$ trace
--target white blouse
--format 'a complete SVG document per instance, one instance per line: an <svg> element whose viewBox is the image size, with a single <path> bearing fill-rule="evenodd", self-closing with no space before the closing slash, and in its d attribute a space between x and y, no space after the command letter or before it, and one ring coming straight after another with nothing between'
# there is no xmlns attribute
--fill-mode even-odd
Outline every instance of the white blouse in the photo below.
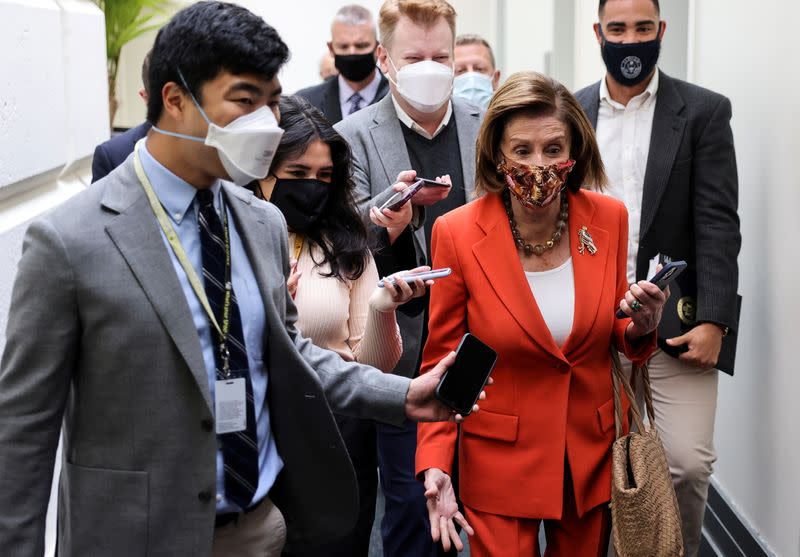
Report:
<svg viewBox="0 0 800 557"><path fill-rule="evenodd" d="M562 347L572 330L574 316L575 296L572 257L555 269L538 272L524 272L542 316L552 335L557 345Z"/></svg>

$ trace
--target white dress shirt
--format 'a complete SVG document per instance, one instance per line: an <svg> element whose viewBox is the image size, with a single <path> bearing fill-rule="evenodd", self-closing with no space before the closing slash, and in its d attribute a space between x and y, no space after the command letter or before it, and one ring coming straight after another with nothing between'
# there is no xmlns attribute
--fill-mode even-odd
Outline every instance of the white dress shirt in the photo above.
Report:
<svg viewBox="0 0 800 557"><path fill-rule="evenodd" d="M446 127L450 120L452 115L452 100L447 100L447 110L441 122L433 134L429 134L425 129L412 119L412 117L405 112L392 93L392 101L399 119L401 123L415 132L429 140L433 139L435 137Z"/></svg>
<svg viewBox="0 0 800 557"><path fill-rule="evenodd" d="M352 89L345 79L341 75L337 76L339 88L339 99L342 117L347 117L350 113L352 102L349 100L356 91ZM380 71L374 71L372 81L365 87L361 90L357 92L362 98L360 109L370 105L376 97L379 87L381 79Z"/></svg>
<svg viewBox="0 0 800 557"><path fill-rule="evenodd" d="M627 276L629 284L635 282L636 262L640 236L641 207L644 181L649 151L659 78L659 72L656 71L651 81L643 93L631 99L626 107L610 98L605 77L600 82L600 98L596 131L599 148L609 181L609 188L606 193L622 201L627 208L629 216L628 259Z"/></svg>

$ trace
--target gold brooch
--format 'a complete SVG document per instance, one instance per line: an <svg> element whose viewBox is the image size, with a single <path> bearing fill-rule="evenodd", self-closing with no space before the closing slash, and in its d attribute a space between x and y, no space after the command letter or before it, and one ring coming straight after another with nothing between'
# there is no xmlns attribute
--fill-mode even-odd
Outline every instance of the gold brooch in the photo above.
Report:
<svg viewBox="0 0 800 557"><path fill-rule="evenodd" d="M579 229L578 234L578 250L580 254L584 254L584 251L588 251L590 255L594 255L597 251L597 249L591 236L588 231L587 227L585 225Z"/></svg>

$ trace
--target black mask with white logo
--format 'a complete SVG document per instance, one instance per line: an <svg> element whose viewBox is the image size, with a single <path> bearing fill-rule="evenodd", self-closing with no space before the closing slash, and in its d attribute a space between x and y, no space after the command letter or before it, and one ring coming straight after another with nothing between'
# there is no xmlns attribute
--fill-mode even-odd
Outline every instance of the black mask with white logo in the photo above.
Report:
<svg viewBox="0 0 800 557"><path fill-rule="evenodd" d="M650 76L659 58L661 42L659 37L650 41L634 43L615 43L609 42L600 30L602 41L601 49L602 57L608 71L615 81L625 86L634 86L640 83ZM662 26L659 22L659 36Z"/></svg>
<svg viewBox="0 0 800 557"><path fill-rule="evenodd" d="M335 66L344 78L353 82L359 82L365 80L376 68L374 51L363 54L341 55L335 55Z"/></svg>
<svg viewBox="0 0 800 557"><path fill-rule="evenodd" d="M314 224L323 213L329 198L332 184L314 179L284 179L278 178L269 200L281 210L287 222L288 227L293 231L302 232Z"/></svg>

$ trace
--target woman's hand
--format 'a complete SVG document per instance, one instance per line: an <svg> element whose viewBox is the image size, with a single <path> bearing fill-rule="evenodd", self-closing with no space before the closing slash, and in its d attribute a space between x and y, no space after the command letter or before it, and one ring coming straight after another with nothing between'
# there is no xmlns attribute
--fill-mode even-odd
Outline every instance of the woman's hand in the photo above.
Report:
<svg viewBox="0 0 800 557"><path fill-rule="evenodd" d="M635 340L650 333L657 328L661 319L664 304L669 296L669 287L663 291L656 285L648 281L639 281L638 283L632 284L619 305L620 309L630 317L632 321L626 330L626 334L629 340Z"/></svg>
<svg viewBox="0 0 800 557"><path fill-rule="evenodd" d="M287 281L287 288L292 299L294 299L296 295L299 280L302 275L302 272L297 270L298 260L292 259L290 262L290 275Z"/></svg>
<svg viewBox="0 0 800 557"><path fill-rule="evenodd" d="M404 275L429 271L430 267L426 266L422 266L408 271L401 271L381 280L385 287L376 287L369 301L370 307L382 312L393 312L399 306L414 298L420 297L426 293L426 287L434 284L433 280L424 281L417 279L412 282L407 282L398 278ZM395 278L393 282L388 281L389 278Z"/></svg>
<svg viewBox="0 0 800 557"><path fill-rule="evenodd" d="M392 245L411 221L413 214L412 204L408 202L394 212L388 209L380 210L376 205L370 209L370 219L376 225L386 228ZM397 181L391 188L396 192L403 191L416 181L416 171L411 170L399 173Z"/></svg>
<svg viewBox="0 0 800 557"><path fill-rule="evenodd" d="M455 526L456 521L470 536L474 535L474 531L459 510L450 476L437 468L429 468L424 473L424 481L426 502L431 526L431 533L434 543L441 541L444 550L449 551L452 544L458 551L462 551L464 547Z"/></svg>

